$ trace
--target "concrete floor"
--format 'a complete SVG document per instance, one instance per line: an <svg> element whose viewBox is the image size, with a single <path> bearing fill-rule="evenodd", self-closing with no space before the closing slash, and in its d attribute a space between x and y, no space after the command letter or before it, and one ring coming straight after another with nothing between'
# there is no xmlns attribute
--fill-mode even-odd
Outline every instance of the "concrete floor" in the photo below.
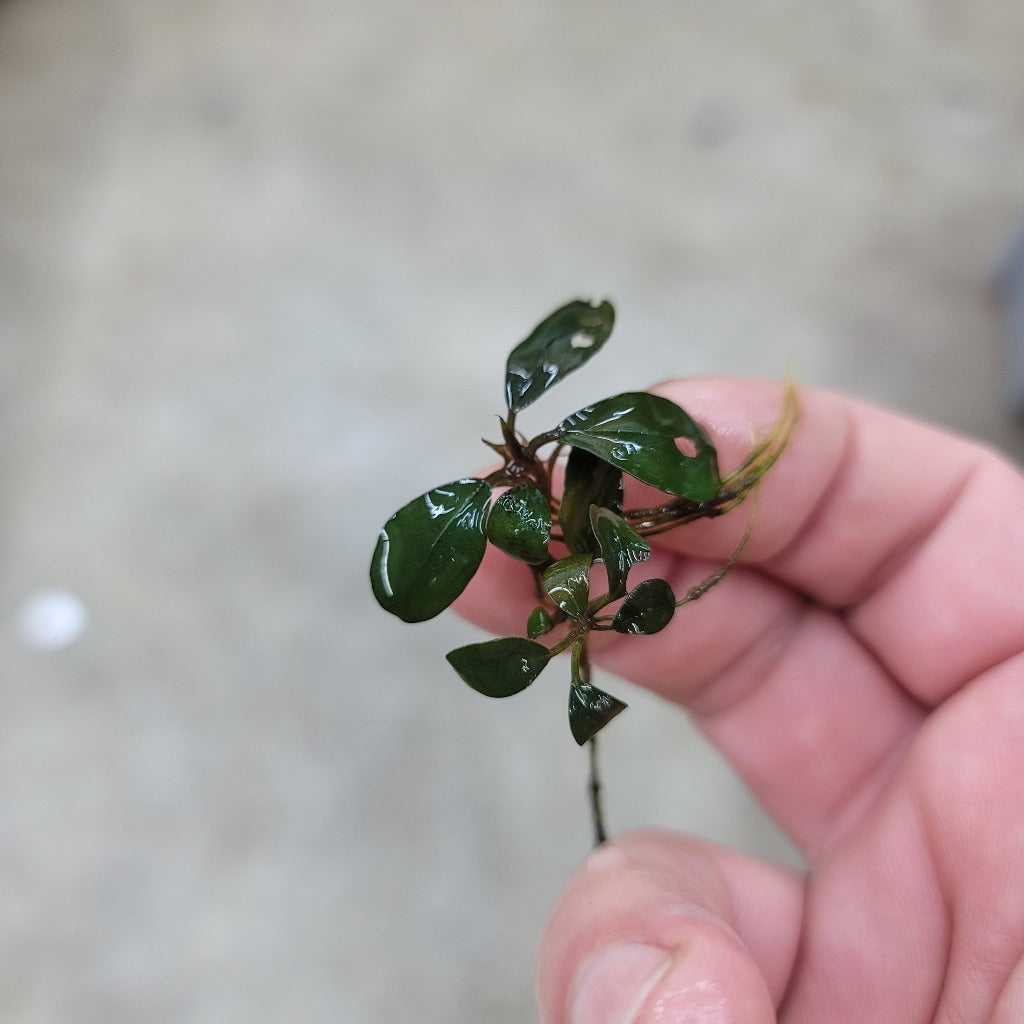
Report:
<svg viewBox="0 0 1024 1024"><path fill-rule="evenodd" d="M588 845L583 758L567 734L560 687L490 703L454 679L441 653L478 635L451 616L411 629L387 618L370 599L365 570L379 525L408 497L478 466L500 405L504 354L544 313L575 295L611 296L620 313L610 350L565 386L554 413L668 376L716 372L782 377L841 388L977 435L1019 457L1024 438L1000 402L999 338L988 285L1024 208L1024 7L1001 0L745 4L729 0L419 5L382 0L0 1L0 1018L12 1024L288 1021L518 1022L533 1019L532 952L552 898ZM609 730L604 751L612 829L654 821L786 859L791 850L680 714L617 682L634 707Z"/></svg>

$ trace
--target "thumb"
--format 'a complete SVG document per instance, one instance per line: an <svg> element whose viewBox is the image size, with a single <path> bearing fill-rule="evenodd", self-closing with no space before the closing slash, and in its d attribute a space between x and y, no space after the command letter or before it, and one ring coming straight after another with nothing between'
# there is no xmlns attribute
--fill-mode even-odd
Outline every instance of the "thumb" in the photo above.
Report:
<svg viewBox="0 0 1024 1024"><path fill-rule="evenodd" d="M720 848L662 832L646 831L619 838L593 852L572 877L554 911L541 947L538 974L539 1001L544 1024L666 1024L670 1021L705 1020L723 1024L772 1024L795 958L802 908L802 881L797 873Z"/></svg>

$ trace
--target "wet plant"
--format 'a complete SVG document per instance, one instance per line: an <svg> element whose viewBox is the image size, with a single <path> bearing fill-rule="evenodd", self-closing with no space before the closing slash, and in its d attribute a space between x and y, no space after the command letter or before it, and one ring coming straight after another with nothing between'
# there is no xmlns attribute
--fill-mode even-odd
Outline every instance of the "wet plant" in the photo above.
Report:
<svg viewBox="0 0 1024 1024"><path fill-rule="evenodd" d="M715 449L705 429L680 407L666 398L645 392L623 392L577 410L550 429L527 439L517 427L517 415L599 352L611 336L615 315L611 303L576 300L554 311L508 354L505 378L505 414L499 417L501 440L485 442L501 461L487 476L458 479L434 488L403 506L383 526L372 557L370 575L374 595L382 607L410 624L430 619L448 607L467 588L490 543L512 557L532 576L537 604L524 624L524 634L470 644L448 652L447 660L467 685L489 697L508 697L529 687L557 655L568 654L568 721L574 740L590 748L590 802L596 844L605 839L595 737L627 705L593 684L588 647L593 634L608 631L646 637L667 628L679 608L699 598L721 580L740 557L751 526L725 564L681 596L661 577L630 584L631 569L652 555L648 537L729 512L746 499L782 453L797 416L795 395L788 386L778 421L767 437L754 443L741 464L723 477ZM624 508L624 479L628 475L662 492L665 501L645 508Z"/></svg>

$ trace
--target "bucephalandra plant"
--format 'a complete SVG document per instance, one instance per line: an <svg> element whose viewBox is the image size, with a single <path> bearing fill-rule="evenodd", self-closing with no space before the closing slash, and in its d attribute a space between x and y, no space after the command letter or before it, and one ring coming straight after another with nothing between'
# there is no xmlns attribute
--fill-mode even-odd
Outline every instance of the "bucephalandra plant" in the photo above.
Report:
<svg viewBox="0 0 1024 1024"><path fill-rule="evenodd" d="M501 441L485 441L502 463L485 477L459 479L432 489L399 509L382 528L370 565L372 592L382 607L407 622L425 621L439 614L461 594L479 567L489 542L523 564L533 578L538 603L524 625L525 636L506 637L460 647L448 653L447 660L467 684L488 697L507 697L528 688L556 655L569 652L568 719L575 742L590 745L590 796L596 843L605 840L596 757L596 734L627 705L592 684L588 644L594 632L652 635L667 627L678 608L702 596L736 564L751 528L723 566L679 597L664 578L648 578L630 588L629 571L652 554L646 538L703 518L718 517L742 503L781 454L798 415L793 389L787 386L781 415L768 437L754 444L737 469L721 477L716 451L704 429L688 413L668 399L644 392L626 392L584 407L529 440L516 429L516 415L596 354L610 337L614 322L613 305L575 300L555 311L508 355L505 379L506 414L500 418ZM665 502L647 508L624 508L624 474L664 492ZM604 565L603 586L592 572L596 562ZM558 464L563 464L562 483L556 490L554 475Z"/></svg>

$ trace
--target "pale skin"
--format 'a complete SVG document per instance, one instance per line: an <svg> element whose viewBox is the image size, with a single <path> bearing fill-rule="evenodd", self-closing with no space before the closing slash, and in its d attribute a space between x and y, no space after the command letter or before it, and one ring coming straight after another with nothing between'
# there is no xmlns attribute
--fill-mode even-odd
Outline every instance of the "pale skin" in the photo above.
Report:
<svg viewBox="0 0 1024 1024"><path fill-rule="evenodd" d="M834 394L800 388L800 418L786 451L761 484L753 532L741 561L723 581L654 637L599 637L593 661L687 709L805 855L807 872L797 872L684 836L654 830L617 836L590 856L570 879L551 917L539 954L538 993L544 1024L1021 1024L1024 1020L1024 476L1003 458L967 440ZM718 379L667 383L656 388L709 428L726 472L770 429L781 403L779 385ZM677 595L726 560L748 523L749 506L654 538L655 554L643 571L669 579ZM462 614L497 633L520 634L533 601L529 577L491 553L458 607ZM627 493L627 505L653 504L657 497L639 487ZM628 711L608 728L630 729Z"/></svg>

